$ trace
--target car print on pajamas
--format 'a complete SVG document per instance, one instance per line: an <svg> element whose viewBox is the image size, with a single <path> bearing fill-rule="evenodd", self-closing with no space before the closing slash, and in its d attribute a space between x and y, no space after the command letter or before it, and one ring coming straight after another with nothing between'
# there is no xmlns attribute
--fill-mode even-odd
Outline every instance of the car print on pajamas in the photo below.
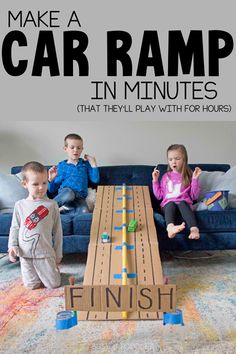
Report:
<svg viewBox="0 0 236 354"><path fill-rule="evenodd" d="M47 208L45 206L41 205L35 209L26 219L24 223L27 229L31 230L36 227L36 226L40 220L41 220L47 216L49 212Z"/></svg>

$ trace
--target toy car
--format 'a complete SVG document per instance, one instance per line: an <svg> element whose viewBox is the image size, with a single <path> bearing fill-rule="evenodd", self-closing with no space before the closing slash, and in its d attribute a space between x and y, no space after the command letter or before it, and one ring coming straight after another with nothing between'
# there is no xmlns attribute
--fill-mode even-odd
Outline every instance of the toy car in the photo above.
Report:
<svg viewBox="0 0 236 354"><path fill-rule="evenodd" d="M130 221L128 227L128 231L131 232L135 232L137 228L138 224L138 221L135 219L134 219Z"/></svg>
<svg viewBox="0 0 236 354"><path fill-rule="evenodd" d="M110 236L106 233L108 232L103 232L103 234L101 234L101 242L104 243L109 243L110 241Z"/></svg>
<svg viewBox="0 0 236 354"><path fill-rule="evenodd" d="M41 220L48 215L49 211L48 210L45 206L41 205L42 206L37 207L26 219L24 223L27 229L31 230L36 227L36 226L40 220Z"/></svg>

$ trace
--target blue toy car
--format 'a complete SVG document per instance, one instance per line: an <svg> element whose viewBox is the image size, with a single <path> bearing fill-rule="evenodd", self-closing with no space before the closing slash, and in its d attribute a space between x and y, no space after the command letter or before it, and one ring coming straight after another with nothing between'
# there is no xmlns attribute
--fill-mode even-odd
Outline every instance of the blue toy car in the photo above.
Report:
<svg viewBox="0 0 236 354"><path fill-rule="evenodd" d="M101 235L101 242L104 243L110 243L110 236L106 233L108 232L103 232Z"/></svg>

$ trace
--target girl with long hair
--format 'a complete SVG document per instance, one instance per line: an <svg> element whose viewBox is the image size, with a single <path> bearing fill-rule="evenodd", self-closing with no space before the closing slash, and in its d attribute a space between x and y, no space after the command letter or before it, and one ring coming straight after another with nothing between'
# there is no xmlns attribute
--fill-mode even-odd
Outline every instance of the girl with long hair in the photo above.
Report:
<svg viewBox="0 0 236 354"><path fill-rule="evenodd" d="M178 233L185 229L186 223L190 230L189 239L199 239L200 235L195 216L192 207L193 201L198 198L200 190L199 181L199 177L201 173L201 169L197 166L193 172L188 165L188 157L186 149L184 145L178 144L170 145L167 151L168 169L159 182L160 171L156 168L154 170L152 174L153 190L155 196L158 200L162 200L161 205L164 212L167 228L168 237L173 238ZM176 224L176 213L179 211L184 221L180 224Z"/></svg>

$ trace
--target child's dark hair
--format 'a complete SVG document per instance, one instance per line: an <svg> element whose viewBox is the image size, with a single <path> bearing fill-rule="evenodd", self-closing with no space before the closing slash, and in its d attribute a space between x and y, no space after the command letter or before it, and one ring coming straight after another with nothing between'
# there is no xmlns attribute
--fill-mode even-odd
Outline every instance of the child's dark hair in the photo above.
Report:
<svg viewBox="0 0 236 354"><path fill-rule="evenodd" d="M184 145L180 144L173 144L167 148L167 157L169 151L179 150L183 156L183 165L181 173L182 177L182 182L184 186L188 186L191 183L192 171L189 167L188 164L188 156L187 151ZM168 165L168 170L170 170L170 168Z"/></svg>
<svg viewBox="0 0 236 354"><path fill-rule="evenodd" d="M71 134L66 135L64 139L64 145L67 146L67 140L70 139L80 140L83 141L82 137L80 135L73 133L69 133Z"/></svg>
<svg viewBox="0 0 236 354"><path fill-rule="evenodd" d="M21 173L22 171L22 178L23 180L27 180L27 172L31 171L37 173L45 173L43 172L47 171L46 167L40 163L35 161L33 161L26 163L22 168Z"/></svg>

